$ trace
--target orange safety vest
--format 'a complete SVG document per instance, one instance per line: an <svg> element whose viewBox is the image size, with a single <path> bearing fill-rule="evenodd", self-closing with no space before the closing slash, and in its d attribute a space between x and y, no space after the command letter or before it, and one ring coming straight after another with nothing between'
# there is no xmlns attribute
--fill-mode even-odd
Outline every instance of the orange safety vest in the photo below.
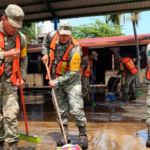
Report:
<svg viewBox="0 0 150 150"><path fill-rule="evenodd" d="M69 71L69 68L68 55L71 49L75 46L79 45L79 44L74 38L70 39L72 40L69 46L66 51L62 57L61 61L57 64L56 71L56 78L58 78L58 77L63 75L64 74ZM49 71L51 72L52 65L54 61L55 54L56 48L56 41L58 37L58 34L56 33L53 38L50 44L50 51L51 49L50 56L50 60ZM46 79L49 79L48 76L49 75L46 75Z"/></svg>
<svg viewBox="0 0 150 150"><path fill-rule="evenodd" d="M150 79L150 70L147 64L146 69L147 69L146 73L146 77L149 81Z"/></svg>
<svg viewBox="0 0 150 150"><path fill-rule="evenodd" d="M136 74L137 72L137 70L133 62L130 58L125 58L121 61L126 65L127 69L133 74Z"/></svg>
<svg viewBox="0 0 150 150"><path fill-rule="evenodd" d="M91 74L92 62L89 58L89 56L86 56L84 57L88 58L88 65L86 69L84 71L84 75L87 77L89 77Z"/></svg>
<svg viewBox="0 0 150 150"><path fill-rule="evenodd" d="M13 85L17 85L17 79L16 75L17 71L17 66L18 60L13 60L13 68L12 73L10 77L10 79ZM5 46L4 39L4 35L1 31L0 34L0 47L2 50L2 52L5 52ZM16 49L21 49L20 37L18 36L16 36ZM0 67L0 77L1 77L4 71L4 61Z"/></svg>

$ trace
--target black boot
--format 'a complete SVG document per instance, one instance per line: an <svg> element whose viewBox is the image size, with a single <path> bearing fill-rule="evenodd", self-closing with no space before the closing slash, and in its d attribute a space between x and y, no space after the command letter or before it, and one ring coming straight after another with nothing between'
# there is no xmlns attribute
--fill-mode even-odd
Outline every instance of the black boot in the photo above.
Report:
<svg viewBox="0 0 150 150"><path fill-rule="evenodd" d="M18 142L11 142L13 143L9 143L9 150L18 150Z"/></svg>
<svg viewBox="0 0 150 150"><path fill-rule="evenodd" d="M122 97L123 98L119 98L117 99L125 102L128 102L129 100L128 94L126 93L124 93Z"/></svg>
<svg viewBox="0 0 150 150"><path fill-rule="evenodd" d="M135 94L131 94L130 99L129 97L130 102L132 100L136 100L136 98Z"/></svg>
<svg viewBox="0 0 150 150"><path fill-rule="evenodd" d="M148 138L146 142L146 147L150 147L150 125L148 125Z"/></svg>
<svg viewBox="0 0 150 150"><path fill-rule="evenodd" d="M79 142L79 146L83 149L88 149L88 140L86 130L86 126L78 126L79 132L79 139L80 137Z"/></svg>
<svg viewBox="0 0 150 150"><path fill-rule="evenodd" d="M5 146L4 145L4 141L0 141L0 150L6 150Z"/></svg>
<svg viewBox="0 0 150 150"><path fill-rule="evenodd" d="M61 127L60 125L61 130L61 134L62 133L60 138L58 142L57 140L57 146L61 147L62 146L66 144L63 134L63 132ZM68 125L63 125L64 127L65 132L67 140L67 143L70 143L71 142L68 130Z"/></svg>

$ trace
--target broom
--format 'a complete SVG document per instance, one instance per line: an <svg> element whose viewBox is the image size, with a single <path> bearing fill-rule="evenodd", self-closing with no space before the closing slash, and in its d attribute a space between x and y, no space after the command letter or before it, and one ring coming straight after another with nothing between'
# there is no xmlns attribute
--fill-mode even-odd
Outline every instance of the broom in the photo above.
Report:
<svg viewBox="0 0 150 150"><path fill-rule="evenodd" d="M106 94L105 98L111 99L115 100L113 99L116 99L116 97L114 93L113 92L117 79L118 78L116 78L111 92Z"/></svg>
<svg viewBox="0 0 150 150"><path fill-rule="evenodd" d="M23 140L34 143L40 143L41 141L41 139L35 135L33 135L29 134L28 126L27 121L26 113L24 101L23 90L20 88L21 99L22 103L23 110L25 123L26 131L26 133L20 133L19 137L21 141L22 140ZM19 81L20 84L21 82L21 78L19 65L19 61L17 61L17 69Z"/></svg>
<svg viewBox="0 0 150 150"><path fill-rule="evenodd" d="M57 150L82 150L79 145L75 145L69 144L68 145L67 140L65 132L62 121L59 109L58 105L57 100L54 89L52 87L52 94L56 108L57 113L60 121L60 123L62 130L64 138L66 144L62 147L57 147ZM50 82L51 80L51 79L47 64L46 65L46 69L48 74L49 80Z"/></svg>

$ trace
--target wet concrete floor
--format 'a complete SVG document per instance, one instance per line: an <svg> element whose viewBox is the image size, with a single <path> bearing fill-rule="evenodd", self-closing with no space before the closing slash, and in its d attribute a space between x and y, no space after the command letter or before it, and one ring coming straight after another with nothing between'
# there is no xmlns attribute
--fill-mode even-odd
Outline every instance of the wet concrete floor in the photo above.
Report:
<svg viewBox="0 0 150 150"><path fill-rule="evenodd" d="M142 96L135 101L127 103L119 101L104 99L103 95L102 95L97 90L95 96L95 101L97 105L96 107L89 106L85 106L85 111L88 122L87 125L87 130L89 142L89 146L88 150L149 150L145 147L145 143L147 139L147 127L145 121L146 113L147 109L146 100L146 96L147 90L144 90ZM59 127L56 122L56 114L51 100L51 96L49 91L37 91L35 92L31 91L29 92L25 92L25 99L27 115L30 134L37 135L41 138L42 142L41 144L35 144L23 141L20 141L19 146L19 150L56 150L56 142L60 136L60 131ZM77 128L74 123L72 115L69 116L70 122L69 127L69 131L71 138L71 142L74 144L78 143L79 138L78 137L78 132ZM25 131L22 108L18 116L19 122L19 128L21 132Z"/></svg>

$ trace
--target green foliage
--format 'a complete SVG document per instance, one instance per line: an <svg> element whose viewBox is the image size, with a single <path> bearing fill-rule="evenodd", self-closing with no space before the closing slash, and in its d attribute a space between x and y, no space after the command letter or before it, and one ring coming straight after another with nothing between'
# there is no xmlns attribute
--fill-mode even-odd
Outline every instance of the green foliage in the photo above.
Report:
<svg viewBox="0 0 150 150"><path fill-rule="evenodd" d="M138 27L138 23L140 19L140 12L133 12L135 13L131 13L131 17L130 20L134 22L135 22L135 23Z"/></svg>
<svg viewBox="0 0 150 150"><path fill-rule="evenodd" d="M114 15L109 15L105 16L105 20L106 24L110 24L108 23L113 24L114 27L116 28L117 25L121 25L121 19L125 24L126 19L124 14L112 14Z"/></svg>
<svg viewBox="0 0 150 150"><path fill-rule="evenodd" d="M107 15L106 18L106 24L108 24L110 22L116 25L120 25L121 19L121 15L117 15L115 14L113 15Z"/></svg>
<svg viewBox="0 0 150 150"><path fill-rule="evenodd" d="M111 24L106 24L103 22L97 19L96 18L95 23L85 24L78 26L73 27L73 36L75 39L86 38L101 37L105 37L116 36L125 35L120 31L122 30L122 26L118 25L115 26L115 27Z"/></svg>
<svg viewBox="0 0 150 150"><path fill-rule="evenodd" d="M36 37L35 33L36 35L35 30L35 23L31 23L31 24L29 27L28 25L22 26L24 27L19 30L27 37L28 41L28 42L33 43L34 43L36 39ZM40 29L40 27L37 27L37 31L39 35Z"/></svg>

